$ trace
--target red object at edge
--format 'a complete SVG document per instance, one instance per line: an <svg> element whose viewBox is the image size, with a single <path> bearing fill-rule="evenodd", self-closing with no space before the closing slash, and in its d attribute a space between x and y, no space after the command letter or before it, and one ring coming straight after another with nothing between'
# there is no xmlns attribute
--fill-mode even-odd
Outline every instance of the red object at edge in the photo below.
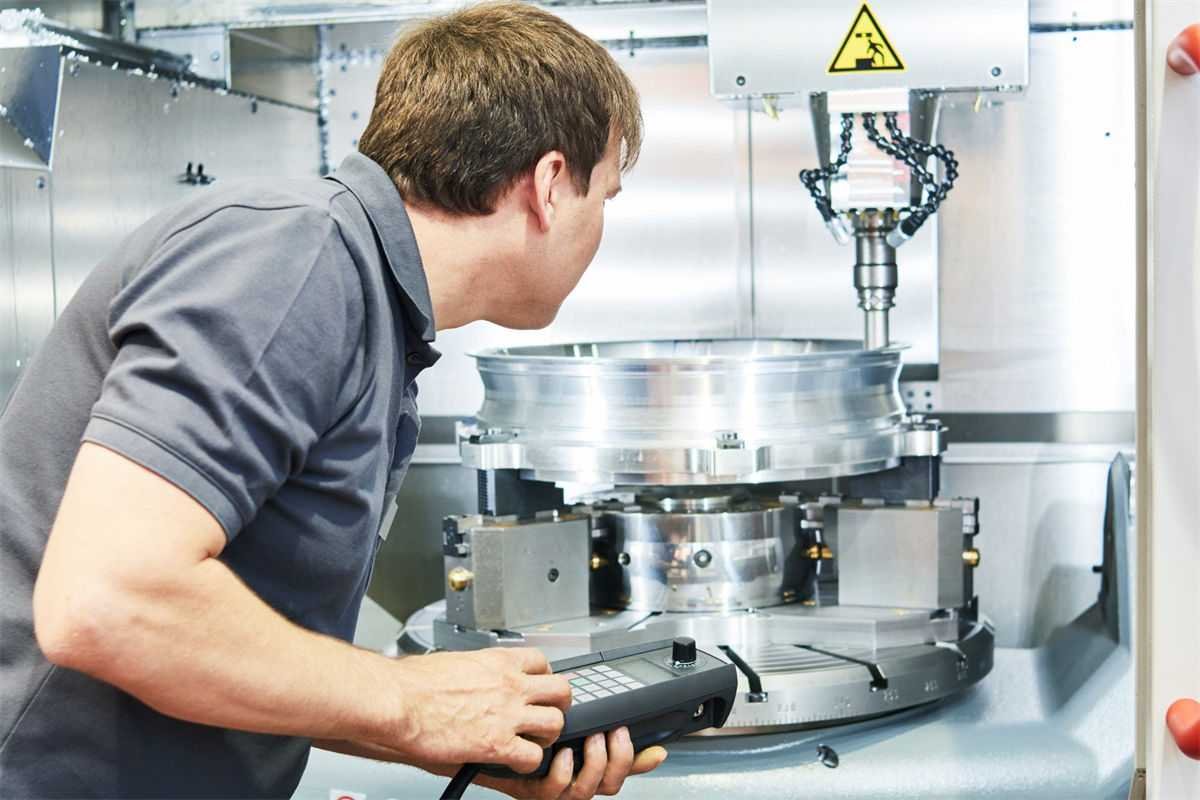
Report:
<svg viewBox="0 0 1200 800"><path fill-rule="evenodd" d="M1168 709L1166 713L1166 724L1178 747L1185 755L1193 759L1200 760L1200 703L1193 699L1181 699L1174 702Z"/></svg>
<svg viewBox="0 0 1200 800"><path fill-rule="evenodd" d="M1200 22L1186 27L1171 43L1167 51L1167 63L1173 70L1182 75L1193 75L1200 72Z"/></svg>

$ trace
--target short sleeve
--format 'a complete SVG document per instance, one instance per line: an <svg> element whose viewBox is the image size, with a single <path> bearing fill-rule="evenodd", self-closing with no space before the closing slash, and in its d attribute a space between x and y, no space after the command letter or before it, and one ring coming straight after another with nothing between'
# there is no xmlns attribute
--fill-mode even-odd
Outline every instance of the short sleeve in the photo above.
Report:
<svg viewBox="0 0 1200 800"><path fill-rule="evenodd" d="M110 304L107 326L116 353L83 437L134 460L182 489L210 511L232 540L276 489L302 468L308 451L335 419L362 325L361 284L337 227L327 213L306 206L267 209L229 205L168 236L147 263L126 279Z"/></svg>

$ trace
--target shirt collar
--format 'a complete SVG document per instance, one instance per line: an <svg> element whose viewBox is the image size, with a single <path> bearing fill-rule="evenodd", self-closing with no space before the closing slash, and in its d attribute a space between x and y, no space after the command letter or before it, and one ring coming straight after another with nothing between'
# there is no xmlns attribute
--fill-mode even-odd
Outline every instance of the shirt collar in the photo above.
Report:
<svg viewBox="0 0 1200 800"><path fill-rule="evenodd" d="M366 212L380 242L391 273L410 312L415 314L412 326L425 342L435 341L436 329L428 283L413 230L402 198L392 180L378 164L363 154L355 152L346 157L331 178L345 186L358 200Z"/></svg>

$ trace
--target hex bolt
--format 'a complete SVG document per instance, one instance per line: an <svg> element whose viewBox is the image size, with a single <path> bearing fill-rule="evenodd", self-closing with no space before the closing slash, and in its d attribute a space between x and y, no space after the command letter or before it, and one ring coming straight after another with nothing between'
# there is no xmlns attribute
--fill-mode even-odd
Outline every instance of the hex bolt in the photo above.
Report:
<svg viewBox="0 0 1200 800"><path fill-rule="evenodd" d="M836 751L831 747L824 744L819 744L816 749L818 762L831 769L839 767L840 760Z"/></svg>

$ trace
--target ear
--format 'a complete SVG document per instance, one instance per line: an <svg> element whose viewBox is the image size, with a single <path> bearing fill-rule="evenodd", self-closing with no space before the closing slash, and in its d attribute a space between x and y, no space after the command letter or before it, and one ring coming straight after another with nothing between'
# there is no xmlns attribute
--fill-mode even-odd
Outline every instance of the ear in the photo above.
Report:
<svg viewBox="0 0 1200 800"><path fill-rule="evenodd" d="M566 186L570 180L565 157L560 151L550 151L542 156L533 168L530 204L542 233L548 232L555 217L556 205L562 202Z"/></svg>

